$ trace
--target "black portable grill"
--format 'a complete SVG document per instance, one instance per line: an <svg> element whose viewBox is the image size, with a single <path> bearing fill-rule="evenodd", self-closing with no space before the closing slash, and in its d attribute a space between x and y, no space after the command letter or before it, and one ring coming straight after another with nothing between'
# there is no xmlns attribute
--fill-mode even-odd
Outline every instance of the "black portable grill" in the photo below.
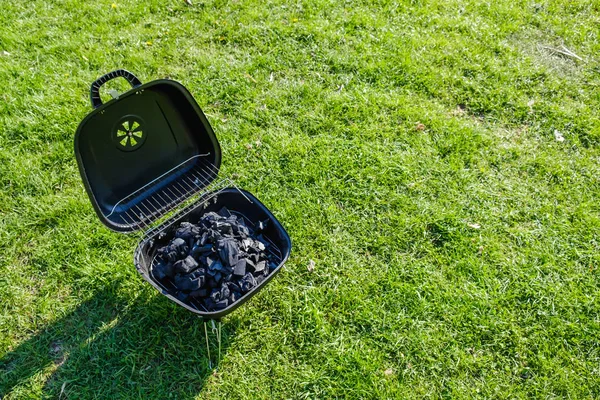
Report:
<svg viewBox="0 0 600 400"><path fill-rule="evenodd" d="M80 124L75 135L75 153L83 183L98 217L110 229L121 232L145 231L134 254L135 266L144 279L172 301L203 318L206 326L206 320L219 320L248 300L268 283L279 271L289 256L291 243L289 235L269 210L253 195L236 187L229 179L216 180L221 162L221 149L209 122L188 90L178 82L162 79L142 84L136 76L126 70L116 70L101 77L91 85L91 102L94 109ZM153 276L153 266L157 262L156 251L167 242L166 234L184 221L197 221L205 212L218 210L225 206L249 225L267 219L271 221L263 234L278 265L263 281L238 300L221 310L209 312L200 302L185 303L172 296L174 287L166 287ZM123 76L131 84L132 89L103 104L99 94L99 88L109 80ZM163 221L158 220L173 210L173 214Z"/></svg>

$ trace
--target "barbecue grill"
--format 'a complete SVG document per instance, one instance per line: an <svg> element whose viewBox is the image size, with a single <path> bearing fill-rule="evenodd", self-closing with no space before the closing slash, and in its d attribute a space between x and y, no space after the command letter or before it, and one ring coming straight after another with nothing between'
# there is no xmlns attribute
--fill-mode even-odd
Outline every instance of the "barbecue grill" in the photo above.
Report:
<svg viewBox="0 0 600 400"><path fill-rule="evenodd" d="M144 84L131 72L121 69L106 74L92 83L90 93L93 111L82 120L75 134L75 153L80 173L86 190L94 209L102 223L112 230L125 233L138 232L140 240L134 255L134 265L144 279L170 300L201 317L207 334L206 322L210 321L215 331L214 321L218 321L217 337L220 345L220 319L247 301L267 284L279 271L288 258L291 248L290 237L268 208L250 193L238 188L230 179L218 177L221 160L221 150L217 139L206 117L188 90L178 82L165 79L155 80ZM183 221L196 221L206 212L218 210L225 207L251 227L259 221L270 220L262 235L270 244L268 250L278 265L263 281L238 300L221 310L209 311L199 302L192 300L183 302L173 296L174 290L153 276L153 267L157 262L157 250L167 242L169 234ZM125 78L133 88L122 94L113 94L114 98L103 104L98 91L106 82L119 77Z"/></svg>

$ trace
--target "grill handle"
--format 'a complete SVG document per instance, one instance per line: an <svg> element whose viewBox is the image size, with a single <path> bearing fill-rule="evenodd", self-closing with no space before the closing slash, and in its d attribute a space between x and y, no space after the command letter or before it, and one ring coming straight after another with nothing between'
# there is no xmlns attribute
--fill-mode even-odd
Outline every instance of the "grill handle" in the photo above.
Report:
<svg viewBox="0 0 600 400"><path fill-rule="evenodd" d="M95 109L99 107L103 104L100 95L99 90L102 85L111 80L120 77L124 78L131 84L132 88L134 88L142 85L141 81L132 73L126 70L122 69L118 69L108 73L102 76L93 82L90 89L90 98L92 106Z"/></svg>

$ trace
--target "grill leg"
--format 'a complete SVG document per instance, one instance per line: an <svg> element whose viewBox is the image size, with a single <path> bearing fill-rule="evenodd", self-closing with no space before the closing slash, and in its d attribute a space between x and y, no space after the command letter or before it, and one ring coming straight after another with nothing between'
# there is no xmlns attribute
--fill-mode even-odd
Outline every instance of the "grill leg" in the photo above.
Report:
<svg viewBox="0 0 600 400"><path fill-rule="evenodd" d="M205 319L203 322L204 326L205 336L206 341L206 345L208 360L208 365L209 369L212 369L212 365L210 353L210 349L208 337L207 328L207 323Z"/></svg>
<svg viewBox="0 0 600 400"><path fill-rule="evenodd" d="M221 340L222 324L220 320L219 319L218 326L218 334L217 338L218 342L218 364L220 364L221 356Z"/></svg>
<svg viewBox="0 0 600 400"><path fill-rule="evenodd" d="M218 344L218 355L217 364L214 366L217 367L220 362L221 358L221 343L222 327L222 323L219 319L217 326L214 320L210 320L211 326L211 330L212 334L216 336ZM206 344L208 360L208 365L209 369L213 369L212 359L210 353L210 346L208 336L207 320L203 320L204 327Z"/></svg>

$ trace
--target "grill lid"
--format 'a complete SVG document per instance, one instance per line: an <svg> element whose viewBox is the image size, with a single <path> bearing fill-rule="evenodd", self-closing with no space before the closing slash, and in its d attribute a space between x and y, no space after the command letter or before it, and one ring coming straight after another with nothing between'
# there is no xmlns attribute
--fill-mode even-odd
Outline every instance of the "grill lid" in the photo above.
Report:
<svg viewBox="0 0 600 400"><path fill-rule="evenodd" d="M129 232L149 225L193 195L212 183L217 176L221 161L221 150L216 137L206 117L187 89L178 82L162 79L143 84L131 73L121 69L102 76L91 85L91 102L94 109L80 124L75 135L75 153L80 173L87 193L98 216L107 227L116 231ZM99 89L104 83L121 76L128 80L132 89L103 104L99 95Z"/></svg>

